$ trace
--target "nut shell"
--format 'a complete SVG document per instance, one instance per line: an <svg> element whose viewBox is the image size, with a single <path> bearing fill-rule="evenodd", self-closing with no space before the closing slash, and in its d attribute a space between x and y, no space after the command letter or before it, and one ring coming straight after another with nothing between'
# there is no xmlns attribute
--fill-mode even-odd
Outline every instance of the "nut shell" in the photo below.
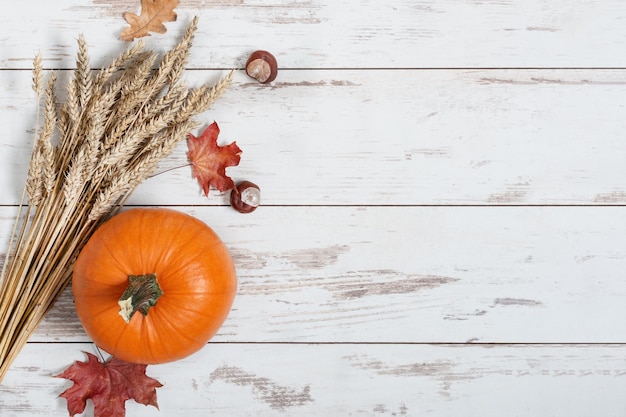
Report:
<svg viewBox="0 0 626 417"><path fill-rule="evenodd" d="M237 184L236 188L231 191L230 199L230 203L233 208L239 212L244 214L253 212L260 205L260 188L255 184L249 181L243 181Z"/></svg>
<svg viewBox="0 0 626 417"><path fill-rule="evenodd" d="M269 83L276 78L278 70L278 65L275 57L270 52L263 50L257 50L250 55L246 63L246 73L251 77L263 84Z"/></svg>

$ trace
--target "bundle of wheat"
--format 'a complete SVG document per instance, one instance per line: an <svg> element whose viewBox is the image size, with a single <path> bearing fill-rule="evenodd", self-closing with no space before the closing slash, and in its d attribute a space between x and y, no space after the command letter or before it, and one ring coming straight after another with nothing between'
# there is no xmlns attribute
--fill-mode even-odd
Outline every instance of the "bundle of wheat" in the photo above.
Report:
<svg viewBox="0 0 626 417"><path fill-rule="evenodd" d="M22 200L10 240L0 280L0 383L15 358L59 295L70 281L73 264L80 250L98 226L117 210L140 183L156 171L158 165L196 125L195 116L207 110L231 83L233 71L213 85L206 84L196 88L187 88L181 78L199 19L194 18L178 44L160 58L156 52L145 50L143 42L139 41L117 57L106 67L97 71L91 71L85 39L79 36L75 71L67 85L67 101L57 107L55 72L45 83L40 54L34 60L33 87L43 105L38 113L42 113L43 119L37 130Z"/></svg>

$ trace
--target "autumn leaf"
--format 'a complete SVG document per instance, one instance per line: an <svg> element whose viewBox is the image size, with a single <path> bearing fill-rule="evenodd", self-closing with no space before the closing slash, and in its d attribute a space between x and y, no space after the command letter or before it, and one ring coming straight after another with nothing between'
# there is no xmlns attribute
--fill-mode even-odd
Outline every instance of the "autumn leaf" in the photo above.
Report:
<svg viewBox="0 0 626 417"><path fill-rule="evenodd" d="M151 405L157 408L156 389L163 385L156 380L145 375L146 365L136 364L123 361L113 357L101 363L95 355L85 352L88 358L87 362L76 361L62 373L56 376L71 380L75 383L59 396L66 399L70 417L84 412L87 399L91 399L94 404L94 417L125 417L125 401L133 398L136 402L146 405Z"/></svg>
<svg viewBox="0 0 626 417"><path fill-rule="evenodd" d="M150 36L149 32L164 33L168 30L163 22L169 22L176 21L177 14L172 10L179 5L179 0L141 0L141 13L138 17L135 13L125 12L123 17L131 25L122 31L119 39L130 42L136 38Z"/></svg>
<svg viewBox="0 0 626 417"><path fill-rule="evenodd" d="M231 144L221 147L217 145L217 139L220 131L216 122L211 123L198 138L189 133L187 142L188 146L187 156L192 165L192 176L197 179L207 197L211 186L222 192L235 188L235 185L232 179L226 175L225 170L227 166L237 166L240 161L241 150L234 141Z"/></svg>

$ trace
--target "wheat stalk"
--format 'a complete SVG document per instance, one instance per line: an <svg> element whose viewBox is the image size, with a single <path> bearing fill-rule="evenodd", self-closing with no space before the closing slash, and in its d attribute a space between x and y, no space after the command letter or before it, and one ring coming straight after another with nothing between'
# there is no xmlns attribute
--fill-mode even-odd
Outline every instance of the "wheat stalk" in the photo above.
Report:
<svg viewBox="0 0 626 417"><path fill-rule="evenodd" d="M53 72L45 85L40 54L33 61L33 86L39 101L43 100L41 129L38 120L34 143L22 201L28 198L28 205L20 204L0 280L0 382L28 339L71 278L73 264L79 252L91 235L108 217L117 212L136 186L154 173L158 165L197 124L193 117L207 110L232 82L232 71L214 85L206 84L194 89L187 88L181 78L199 19L194 18L178 44L164 55L156 69L151 68L158 58L156 53L144 50L144 44L139 42L122 53L98 73L90 69L86 40L79 35L75 70L67 84L67 100L59 107L56 102L56 77Z"/></svg>

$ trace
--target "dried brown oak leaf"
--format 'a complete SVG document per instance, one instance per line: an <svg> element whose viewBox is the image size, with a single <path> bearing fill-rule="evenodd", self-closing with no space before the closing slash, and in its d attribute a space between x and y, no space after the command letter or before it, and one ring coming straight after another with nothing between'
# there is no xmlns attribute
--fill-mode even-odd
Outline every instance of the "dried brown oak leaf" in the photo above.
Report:
<svg viewBox="0 0 626 417"><path fill-rule="evenodd" d="M123 16L130 26L124 29L120 36L121 40L130 42L136 38L150 36L149 32L164 33L168 30L163 22L171 22L176 21L177 14L172 10L179 5L179 0L141 0L141 13L139 16L133 13L125 12Z"/></svg>
<svg viewBox="0 0 626 417"><path fill-rule="evenodd" d="M227 166L237 166L240 161L241 150L234 141L228 145L219 147L217 144L217 139L220 131L216 122L214 122L206 128L198 138L189 133L187 142L188 148L187 156L192 165L192 176L197 179L207 197L211 186L222 192L236 188L232 179L226 175L225 170Z"/></svg>
<svg viewBox="0 0 626 417"><path fill-rule="evenodd" d="M111 358L101 363L95 355L86 352L88 362L77 361L56 377L72 380L74 384L59 396L66 399L70 416L83 413L85 409L87 399L91 399L94 405L94 417L125 417L125 401L133 398L136 402L146 405L152 405L158 409L156 394L156 388L162 387L161 383L145 374L147 365L136 364L123 361L116 358Z"/></svg>

